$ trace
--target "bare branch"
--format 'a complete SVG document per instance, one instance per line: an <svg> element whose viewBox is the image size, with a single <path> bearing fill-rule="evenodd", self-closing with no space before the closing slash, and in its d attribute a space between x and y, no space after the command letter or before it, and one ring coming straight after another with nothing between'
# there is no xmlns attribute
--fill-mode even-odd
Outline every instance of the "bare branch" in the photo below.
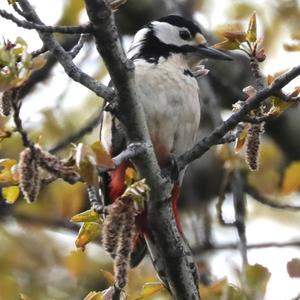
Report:
<svg viewBox="0 0 300 300"><path fill-rule="evenodd" d="M233 180L231 185L233 197L235 215L235 219L234 224L238 233L239 239L239 249L241 253L242 260L244 269L248 264L247 249L246 226L245 227L246 210L244 184L244 180L242 174L240 170L235 170L233 174Z"/></svg>
<svg viewBox="0 0 300 300"><path fill-rule="evenodd" d="M85 24L77 26L56 26L54 25L52 26L40 24L37 23L19 19L12 14L9 13L4 10L0 9L0 16L5 19L9 20L13 22L19 27L20 27L31 30L36 30L40 32L47 33L53 33L74 34L89 33L91 32L91 28L90 24ZM24 17L27 14L23 14Z"/></svg>
<svg viewBox="0 0 300 300"><path fill-rule="evenodd" d="M22 138L23 144L26 148L27 147L33 148L33 144L29 138L27 132L24 130L20 116L21 101L19 99L19 90L14 88L13 93L11 100L13 115L14 122L16 126L16 131L19 132Z"/></svg>
<svg viewBox="0 0 300 300"><path fill-rule="evenodd" d="M97 114L82 127L79 130L65 138L58 143L49 150L50 153L55 153L70 145L71 143L75 143L87 134L91 132L92 130L98 126L101 120L101 116L103 111L103 107Z"/></svg>
<svg viewBox="0 0 300 300"><path fill-rule="evenodd" d="M194 147L181 155L177 159L177 165L179 170L181 170L188 164L194 160L200 157L213 146L219 143L219 141L227 132L231 130L240 122L242 122L245 117L252 110L256 108L267 98L274 95L279 91L286 85L295 78L300 75L300 66L292 68L292 69L276 79L271 86L267 87L260 91L254 96L250 97L240 111L233 114L225 121L219 126L208 136L204 138L193 146Z"/></svg>
<svg viewBox="0 0 300 300"><path fill-rule="evenodd" d="M276 209L280 209L296 211L300 210L300 206L285 204L281 204L261 194L254 188L249 185L246 186L246 191L252 198L260 203Z"/></svg>
<svg viewBox="0 0 300 300"><path fill-rule="evenodd" d="M152 147L148 147L143 155L134 158L133 162L137 168L142 177L146 178L147 182L151 190L147 213L148 224L153 236L153 243L159 255L155 256L155 265L160 273L165 275L166 283L175 299L185 300L192 299L199 299L198 284L194 277L194 273L195 267L189 247L184 243L180 234L177 229L172 210L171 204L169 200L172 186L171 182L161 177L160 170ZM117 92L119 100L120 119L123 124L127 134L128 143L144 143L152 145L147 128L146 123L145 116L137 95L134 78L134 66L132 62L128 60L121 46L116 29L110 6L106 0L85 0L87 11L92 25L97 47L106 64Z"/></svg>
<svg viewBox="0 0 300 300"><path fill-rule="evenodd" d="M73 59L78 55L84 45L89 39L92 36L89 34L81 34L80 38L77 44L77 46L76 44L70 52L69 50L69 53Z"/></svg>
<svg viewBox="0 0 300 300"><path fill-rule="evenodd" d="M85 86L92 91L98 96L103 97L109 101L114 95L114 93L112 89L100 83L82 71L73 63L72 58L52 36L50 33L45 33L39 32L40 37L44 44L52 53L63 67L68 76L72 78L75 81L80 83ZM27 0L20 0L18 2L28 20L38 24L44 25L43 24L30 4Z"/></svg>
<svg viewBox="0 0 300 300"><path fill-rule="evenodd" d="M196 255L205 252L229 250L239 250L239 245L238 243L218 244L210 244L212 243L203 246L195 247L192 250L195 256ZM248 250L251 250L267 248L275 248L296 247L300 247L300 240L293 240L295 241L281 242L268 242L264 243L248 244L247 247Z"/></svg>
<svg viewBox="0 0 300 300"><path fill-rule="evenodd" d="M128 145L128 147L118 155L113 158L113 160L115 167L119 166L121 163L130 159L132 159L136 157L145 153L147 145L141 144L143 143L135 143Z"/></svg>
<svg viewBox="0 0 300 300"><path fill-rule="evenodd" d="M286 102L296 103L300 102L300 96L294 97L286 94L281 91L279 91L274 95L276 96L282 100Z"/></svg>
<svg viewBox="0 0 300 300"><path fill-rule="evenodd" d="M47 46L46 48L44 44L41 48L32 52L31 53L32 57L36 57L48 51Z"/></svg>

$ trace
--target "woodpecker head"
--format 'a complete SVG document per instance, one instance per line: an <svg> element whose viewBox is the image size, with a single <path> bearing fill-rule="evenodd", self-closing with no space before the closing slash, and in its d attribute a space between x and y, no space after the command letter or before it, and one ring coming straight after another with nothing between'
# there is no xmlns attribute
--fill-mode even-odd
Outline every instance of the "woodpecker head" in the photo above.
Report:
<svg viewBox="0 0 300 300"><path fill-rule="evenodd" d="M150 23L136 33L128 54L131 59L143 59L151 63L157 63L161 57L166 59L170 56L176 54L181 54L192 64L193 64L204 58L210 58L224 60L231 60L231 57L221 51L208 46L206 40L198 26L194 23L180 16L172 15L167 16Z"/></svg>

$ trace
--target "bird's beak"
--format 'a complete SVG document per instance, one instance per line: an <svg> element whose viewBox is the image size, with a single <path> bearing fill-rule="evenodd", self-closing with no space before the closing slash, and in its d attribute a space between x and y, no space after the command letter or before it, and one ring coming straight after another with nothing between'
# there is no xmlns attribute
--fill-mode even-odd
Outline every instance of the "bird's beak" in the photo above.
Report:
<svg viewBox="0 0 300 300"><path fill-rule="evenodd" d="M209 58L221 60L232 60L232 58L228 55L222 51L216 49L207 45L207 42L205 38L201 33L197 33L195 36L195 43L198 45L195 47L195 51L200 54L203 58Z"/></svg>
<svg viewBox="0 0 300 300"><path fill-rule="evenodd" d="M200 45L196 46L196 52L198 52L204 58L210 58L220 60L225 60L229 61L233 60L232 57L220 50L208 46L204 44L198 44Z"/></svg>

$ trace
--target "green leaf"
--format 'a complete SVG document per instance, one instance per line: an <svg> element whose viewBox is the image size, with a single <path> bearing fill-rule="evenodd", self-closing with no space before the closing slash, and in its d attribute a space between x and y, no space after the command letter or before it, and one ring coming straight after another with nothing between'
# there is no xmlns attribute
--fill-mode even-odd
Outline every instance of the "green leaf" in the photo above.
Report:
<svg viewBox="0 0 300 300"><path fill-rule="evenodd" d="M245 274L245 279L248 292L247 294L252 298L249 299L263 299L265 294L268 282L270 278L271 274L268 270L268 269L258 264L254 264L256 265L250 265L246 267Z"/></svg>
<svg viewBox="0 0 300 300"><path fill-rule="evenodd" d="M227 31L223 33L224 37L229 40L232 41L237 41L241 43L246 41L246 33L244 31L232 32Z"/></svg>
<svg viewBox="0 0 300 300"><path fill-rule="evenodd" d="M97 187L98 185L97 161L96 156L92 149L88 146L83 144L84 143L81 143L77 146L76 151L76 164L78 172L87 184L90 185Z"/></svg>
<svg viewBox="0 0 300 300"><path fill-rule="evenodd" d="M165 289L165 287L161 284L163 283L157 282L151 282L149 283L145 283L142 288L142 290L139 297L134 299L135 300L141 300L154 295L155 294Z"/></svg>
<svg viewBox="0 0 300 300"><path fill-rule="evenodd" d="M87 244L92 241L99 237L101 232L101 226L99 223L91 222L87 222L83 223L79 231L78 235L76 239L75 244L77 248L82 248L84 249Z"/></svg>
<svg viewBox="0 0 300 300"><path fill-rule="evenodd" d="M106 169L110 169L114 167L114 163L113 163L111 155L106 151L104 147L100 141L98 141L91 145L91 149L92 149L96 157L97 165L102 168Z"/></svg>
<svg viewBox="0 0 300 300"><path fill-rule="evenodd" d="M11 187L6 187L2 188L2 195L6 202L10 204L14 204L15 202L18 198L20 194L20 190L18 186L9 186Z"/></svg>
<svg viewBox="0 0 300 300"><path fill-rule="evenodd" d="M240 45L240 43L238 41L234 40L226 40L224 41L214 45L213 47L217 49L228 50L235 50L239 49Z"/></svg>
<svg viewBox="0 0 300 300"><path fill-rule="evenodd" d="M286 51L300 51L300 43L298 42L296 43L292 43L294 44L289 43L285 43L283 46Z"/></svg>
<svg viewBox="0 0 300 300"><path fill-rule="evenodd" d="M248 27L246 34L246 40L250 42L256 42L257 38L257 34L256 17L256 13L254 12L251 17L249 22Z"/></svg>
<svg viewBox="0 0 300 300"><path fill-rule="evenodd" d="M69 220L72 222L99 222L101 219L100 215L94 210L92 209L90 209L74 216Z"/></svg>
<svg viewBox="0 0 300 300"><path fill-rule="evenodd" d="M300 187L300 161L293 161L286 169L284 173L282 187L282 192L286 194L288 194L297 191Z"/></svg>

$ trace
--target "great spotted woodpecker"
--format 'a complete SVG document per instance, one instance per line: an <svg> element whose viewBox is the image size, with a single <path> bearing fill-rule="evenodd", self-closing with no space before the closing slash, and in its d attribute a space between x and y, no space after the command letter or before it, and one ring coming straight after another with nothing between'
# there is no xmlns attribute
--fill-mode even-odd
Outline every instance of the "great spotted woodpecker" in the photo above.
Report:
<svg viewBox="0 0 300 300"><path fill-rule="evenodd" d="M135 65L135 78L141 102L143 106L150 135L158 162L161 168L167 166L170 162L172 155L179 155L189 149L194 144L200 121L200 107L198 95L198 85L193 73L193 69L203 58L211 58L225 60L232 59L223 52L207 46L206 40L198 26L194 23L180 16L170 15L151 22L137 32L128 53L129 58L133 60ZM126 148L126 136L119 121L108 112L104 113L100 137L103 144L113 157ZM110 203L114 201L125 191L124 177L126 169L130 163L124 163L115 170L109 173L109 180L106 194ZM143 236L148 234L145 214L136 217L137 234L131 260L132 267L139 263L147 251ZM177 215L176 204L179 194L180 181L174 187L172 193L173 211L178 229L181 231Z"/></svg>

